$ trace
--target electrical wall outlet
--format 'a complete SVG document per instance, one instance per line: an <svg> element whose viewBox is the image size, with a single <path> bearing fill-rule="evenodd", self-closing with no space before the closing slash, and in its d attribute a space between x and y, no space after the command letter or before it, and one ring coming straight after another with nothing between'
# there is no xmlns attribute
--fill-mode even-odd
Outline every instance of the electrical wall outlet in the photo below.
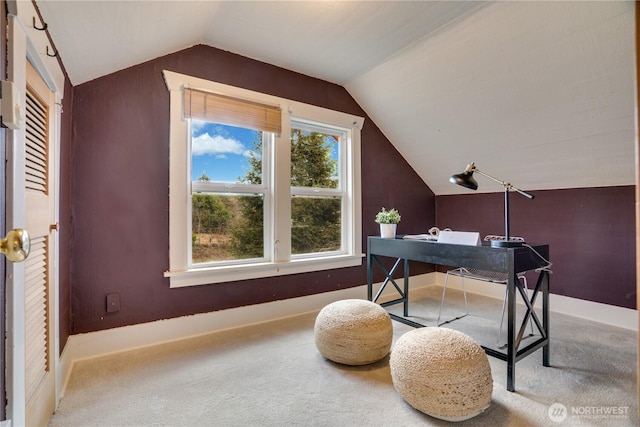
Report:
<svg viewBox="0 0 640 427"><path fill-rule="evenodd" d="M107 313L111 313L118 312L120 309L120 297L118 293L112 293L106 295L106 311Z"/></svg>

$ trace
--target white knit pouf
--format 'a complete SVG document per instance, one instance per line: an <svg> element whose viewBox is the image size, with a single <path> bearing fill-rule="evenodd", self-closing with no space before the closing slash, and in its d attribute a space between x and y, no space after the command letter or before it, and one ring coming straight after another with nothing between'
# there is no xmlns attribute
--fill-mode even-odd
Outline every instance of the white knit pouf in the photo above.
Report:
<svg viewBox="0 0 640 427"><path fill-rule="evenodd" d="M380 305L366 300L354 299L336 301L326 306L321 310L316 319L314 329L316 347L324 357L335 362L348 365L366 365L380 360L389 354L393 333L391 320L387 312Z"/></svg>
<svg viewBox="0 0 640 427"><path fill-rule="evenodd" d="M398 339L391 353L390 360L390 367L393 384L400 396L414 408L433 417L449 421L462 421L479 415L490 405L493 387L491 371L488 359L482 347L470 337L458 331L446 328L432 327L424 327L407 332Z"/></svg>

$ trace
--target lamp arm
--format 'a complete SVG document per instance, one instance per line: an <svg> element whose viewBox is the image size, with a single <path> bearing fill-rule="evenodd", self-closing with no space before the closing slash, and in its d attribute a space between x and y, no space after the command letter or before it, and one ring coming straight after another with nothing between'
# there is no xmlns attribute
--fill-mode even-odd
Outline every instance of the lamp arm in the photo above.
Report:
<svg viewBox="0 0 640 427"><path fill-rule="evenodd" d="M504 186L505 190L510 191L508 190L512 190L530 199L534 199L534 195L527 193L526 192L515 187L509 183L504 181L502 181L490 175L483 172L476 167L474 165L473 170L473 171L482 175L494 181L499 183Z"/></svg>
<svg viewBox="0 0 640 427"><path fill-rule="evenodd" d="M510 185L510 189L511 189L530 199L533 199L534 197L534 195L532 195L521 190L517 188Z"/></svg>

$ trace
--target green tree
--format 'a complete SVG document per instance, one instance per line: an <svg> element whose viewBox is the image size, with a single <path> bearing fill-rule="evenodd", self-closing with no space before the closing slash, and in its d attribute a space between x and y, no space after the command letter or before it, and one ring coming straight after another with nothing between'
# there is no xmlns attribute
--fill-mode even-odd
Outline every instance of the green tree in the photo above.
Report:
<svg viewBox="0 0 640 427"><path fill-rule="evenodd" d="M223 201L220 196L204 193L192 194L192 232L196 234L206 234L221 233L227 225L232 217L232 213L228 206Z"/></svg>
<svg viewBox="0 0 640 427"><path fill-rule="evenodd" d="M198 178L198 181L201 182L209 182L210 180L210 179L206 173L206 171L203 171L202 175Z"/></svg>
<svg viewBox="0 0 640 427"><path fill-rule="evenodd" d="M238 203L241 214L237 221L235 226L231 229L231 251L235 258L258 258L263 256L264 252L264 244L263 240L264 232L264 203L263 198L259 195L253 195L249 196L238 196ZM262 132L256 132L256 138L252 143L252 147L248 159L249 167L246 172L244 177L239 178L240 181L252 184L261 184L262 180Z"/></svg>
<svg viewBox="0 0 640 427"><path fill-rule="evenodd" d="M291 142L291 186L326 188L336 188L338 184L336 177L337 167L337 162L331 158L331 152L332 144L327 139L332 137L316 132L306 132L300 129L292 129Z"/></svg>
<svg viewBox="0 0 640 427"><path fill-rule="evenodd" d="M296 254L334 250L339 249L341 241L341 200L336 198L320 197L295 197L291 204L292 227L292 253ZM292 129L291 148L291 186L322 188L337 188L338 184L337 175L337 161L330 156L333 145L332 136L316 132L307 132L300 129Z"/></svg>
<svg viewBox="0 0 640 427"><path fill-rule="evenodd" d="M291 209L292 217L292 253L297 254L335 250L340 248L341 238L341 228L340 224L341 210L341 199L322 197L315 198L311 197L295 197L292 201Z"/></svg>

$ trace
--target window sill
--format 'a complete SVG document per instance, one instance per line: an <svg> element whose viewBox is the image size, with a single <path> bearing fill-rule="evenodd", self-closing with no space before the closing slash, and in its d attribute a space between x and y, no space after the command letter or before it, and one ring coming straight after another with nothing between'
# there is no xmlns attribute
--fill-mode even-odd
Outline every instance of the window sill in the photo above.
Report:
<svg viewBox="0 0 640 427"><path fill-rule="evenodd" d="M344 255L332 257L294 260L281 263L267 263L236 265L218 267L198 268L182 271L168 271L163 274L170 279L170 287L175 288L210 284L277 276L357 266L362 265L363 254L357 255Z"/></svg>

